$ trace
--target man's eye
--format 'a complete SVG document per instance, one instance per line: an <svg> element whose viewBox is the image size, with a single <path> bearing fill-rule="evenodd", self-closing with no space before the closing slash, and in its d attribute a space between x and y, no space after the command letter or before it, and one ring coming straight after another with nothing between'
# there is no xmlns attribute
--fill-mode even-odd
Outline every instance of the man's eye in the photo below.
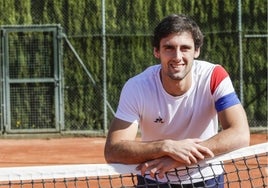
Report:
<svg viewBox="0 0 268 188"><path fill-rule="evenodd" d="M168 51L172 50L174 48L171 46L167 46L165 49Z"/></svg>
<svg viewBox="0 0 268 188"><path fill-rule="evenodd" d="M184 46L186 47L182 47L181 50L181 51L185 52L191 49L190 47Z"/></svg>

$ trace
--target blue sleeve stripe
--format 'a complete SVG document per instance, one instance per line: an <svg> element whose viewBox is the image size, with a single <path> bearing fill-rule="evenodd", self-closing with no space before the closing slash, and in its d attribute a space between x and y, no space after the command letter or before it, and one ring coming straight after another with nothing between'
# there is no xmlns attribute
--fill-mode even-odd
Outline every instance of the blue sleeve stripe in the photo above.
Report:
<svg viewBox="0 0 268 188"><path fill-rule="evenodd" d="M215 106L218 113L219 112L227 108L240 103L240 101L237 96L235 92L233 92L229 94L222 97L215 102Z"/></svg>

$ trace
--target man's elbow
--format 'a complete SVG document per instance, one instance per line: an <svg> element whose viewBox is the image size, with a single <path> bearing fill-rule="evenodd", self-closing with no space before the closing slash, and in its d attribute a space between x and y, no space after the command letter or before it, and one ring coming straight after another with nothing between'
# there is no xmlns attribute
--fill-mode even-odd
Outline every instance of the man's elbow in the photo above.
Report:
<svg viewBox="0 0 268 188"><path fill-rule="evenodd" d="M240 141L241 147L246 147L250 145L250 132L249 128L246 130L242 130L239 135L240 135Z"/></svg>
<svg viewBox="0 0 268 188"><path fill-rule="evenodd" d="M113 162L112 158L105 154L104 157L105 155L105 161L108 163L114 163L114 160Z"/></svg>
<svg viewBox="0 0 268 188"><path fill-rule="evenodd" d="M104 157L106 162L109 163L114 163L115 161L113 159L112 149L108 148L110 147L105 146L104 153Z"/></svg>
<svg viewBox="0 0 268 188"><path fill-rule="evenodd" d="M246 136L241 137L241 143L240 141L241 147L246 147L250 145L250 136L248 135L244 135Z"/></svg>

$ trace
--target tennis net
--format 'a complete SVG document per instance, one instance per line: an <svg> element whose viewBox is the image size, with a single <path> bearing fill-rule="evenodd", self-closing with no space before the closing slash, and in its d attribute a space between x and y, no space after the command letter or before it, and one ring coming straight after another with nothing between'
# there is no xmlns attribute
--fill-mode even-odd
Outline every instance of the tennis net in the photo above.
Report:
<svg viewBox="0 0 268 188"><path fill-rule="evenodd" d="M73 165L39 166L15 167L10 167L0 168L0 188L66 188L89 188L110 188L114 187L118 188L135 187L161 187L219 187L221 183L225 187L237 188L238 187L244 188L253 187L267 187L268 171L268 143L263 143L239 149L202 162L197 165L174 169L173 171L167 173L165 179L165 183L155 175L155 179L147 180L151 175L139 176L139 172L135 169L137 165L109 164L89 164ZM198 184L197 182L202 183L219 175L214 172L214 166L221 169L224 177L222 182L215 181L214 185ZM137 185L137 178L138 176L145 180L145 185ZM205 167L210 167L212 170L206 170L205 173L200 170ZM193 175L193 171L198 173Z"/></svg>

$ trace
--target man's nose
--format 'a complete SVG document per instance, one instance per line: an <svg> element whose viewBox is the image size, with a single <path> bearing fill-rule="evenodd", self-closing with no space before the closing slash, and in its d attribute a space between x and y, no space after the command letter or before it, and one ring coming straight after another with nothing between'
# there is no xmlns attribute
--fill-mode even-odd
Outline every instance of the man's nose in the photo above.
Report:
<svg viewBox="0 0 268 188"><path fill-rule="evenodd" d="M177 49L174 51L173 58L177 60L181 60L183 55L182 54L181 50L179 49Z"/></svg>

